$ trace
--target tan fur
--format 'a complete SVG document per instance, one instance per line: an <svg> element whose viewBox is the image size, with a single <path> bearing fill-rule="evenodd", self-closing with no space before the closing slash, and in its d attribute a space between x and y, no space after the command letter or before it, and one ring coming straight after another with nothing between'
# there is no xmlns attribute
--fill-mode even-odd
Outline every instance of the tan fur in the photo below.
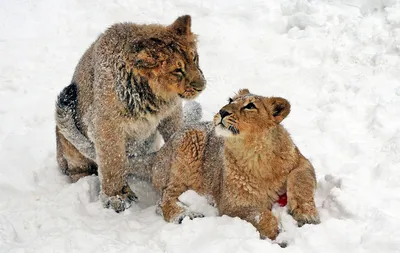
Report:
<svg viewBox="0 0 400 253"><path fill-rule="evenodd" d="M305 223L318 223L319 219L314 200L314 191L316 184L314 168L295 146L286 130L279 123L290 113L290 103L284 99L275 97L269 98L250 94L248 90L241 90L238 95L233 98L230 104L224 106L214 118L214 122L199 123L183 128L159 151L150 164L142 165L152 167L152 180L154 187L162 193L162 198L160 204L165 220L171 222L180 222L185 215L193 218L202 215L192 213L177 199L183 192L189 189L195 190L202 195L210 197L214 200L221 215L237 216L253 224L258 230L261 236L275 239L278 234L278 221L271 211L272 206L278 199L281 194L287 193L288 199L288 208L296 221L301 225ZM219 132L222 136L214 134Z"/></svg>
<svg viewBox="0 0 400 253"><path fill-rule="evenodd" d="M59 133L58 127L56 127L57 145L57 160L59 165L63 172L71 177L72 182L76 182L80 178L91 174L96 173L96 164L89 159L80 154L74 146Z"/></svg>
<svg viewBox="0 0 400 253"><path fill-rule="evenodd" d="M182 111L181 98L193 100L205 87L205 80L198 64L198 57L196 49L196 36L190 31L191 21L190 16L182 16L169 26L151 24L143 25L128 23L115 24L102 34L83 55L74 73L71 86L60 94L57 109L56 119L57 123L57 156L60 167L75 180L88 174L88 169L98 165L102 192L106 204L120 212L134 196L127 188L124 177L127 164L127 145L140 146L158 130L166 142L182 124ZM86 154L70 130L76 126L80 133L91 141L95 149L95 157ZM72 91L77 86L77 104L73 104ZM74 124L66 124L68 117L74 119Z"/></svg>

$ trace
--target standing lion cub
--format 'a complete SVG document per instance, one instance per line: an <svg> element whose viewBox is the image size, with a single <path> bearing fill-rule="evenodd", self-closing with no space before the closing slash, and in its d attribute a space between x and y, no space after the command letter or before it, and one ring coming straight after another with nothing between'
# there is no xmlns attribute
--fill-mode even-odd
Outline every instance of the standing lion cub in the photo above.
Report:
<svg viewBox="0 0 400 253"><path fill-rule="evenodd" d="M253 224L259 230L261 237L275 239L278 234L278 221L271 211L272 206L282 194L286 193L288 198L288 208L294 219L301 225L305 223L319 223L319 218L314 201L314 190L316 186L316 180L313 166L300 152L291 139L288 133L279 123L290 113L290 105L288 101L282 98L274 97L264 97L252 94L246 89L241 91L223 107L214 118L214 123L210 122L197 123L183 127L161 150L154 155L150 155L141 163L135 163L139 167L132 170L135 176L150 180L156 189L162 193L160 205L165 221L180 223L183 218L187 216L191 218L203 216L192 212L177 198L188 189L192 189L201 195L209 197L216 205L221 215L237 216Z"/></svg>
<svg viewBox="0 0 400 253"><path fill-rule="evenodd" d="M63 89L58 98L56 106L57 161L61 169L74 180L97 171L97 166L101 183L101 195L106 206L110 206L117 211L123 211L135 197L126 182L125 177L127 162L127 147L132 145L134 150L140 150L153 142L156 131L160 132L166 142L182 123L182 99L194 99L205 87L205 80L199 66L199 59L196 48L196 37L191 31L191 16L182 16L169 26L152 24L142 25L127 23L115 24L104 32L89 48L82 57L77 66L70 85Z"/></svg>

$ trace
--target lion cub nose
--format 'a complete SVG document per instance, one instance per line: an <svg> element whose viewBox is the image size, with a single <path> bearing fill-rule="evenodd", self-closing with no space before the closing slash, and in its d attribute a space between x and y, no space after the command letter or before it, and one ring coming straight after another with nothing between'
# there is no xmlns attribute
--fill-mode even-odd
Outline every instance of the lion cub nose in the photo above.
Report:
<svg viewBox="0 0 400 253"><path fill-rule="evenodd" d="M231 113L226 111L222 109L219 111L219 115L220 113L221 119L222 119L227 116L230 115L231 115Z"/></svg>
<svg viewBox="0 0 400 253"><path fill-rule="evenodd" d="M200 91L204 90L205 86L205 82L203 81L192 81L190 84L190 86L199 91Z"/></svg>

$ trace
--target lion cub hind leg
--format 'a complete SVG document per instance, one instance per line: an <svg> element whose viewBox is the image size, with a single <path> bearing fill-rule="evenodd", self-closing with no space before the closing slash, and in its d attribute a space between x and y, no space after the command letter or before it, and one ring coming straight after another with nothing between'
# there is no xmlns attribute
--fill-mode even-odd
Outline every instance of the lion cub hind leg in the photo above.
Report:
<svg viewBox="0 0 400 253"><path fill-rule="evenodd" d="M202 195L205 191L205 187L202 172L202 164L205 148L206 138L206 134L202 131L190 129L180 137L178 148L172 161L170 175L170 179L163 193L162 199L160 204L165 221L171 222L180 223L184 217L188 217L192 219L198 217L204 217L204 215L190 211L178 200L179 196L187 190L192 189Z"/></svg>
<svg viewBox="0 0 400 253"><path fill-rule="evenodd" d="M288 209L289 212L298 223L298 226L301 226L305 224L316 224L320 223L319 216L315 205L314 198L314 190L316 186L316 182L315 173L313 168L310 162L300 154L300 159L298 167L294 169L289 173L287 183Z"/></svg>
<svg viewBox="0 0 400 253"><path fill-rule="evenodd" d="M84 156L63 136L59 131L58 127L56 127L56 133L57 157L57 161L62 172L70 177L72 182L76 182L81 178L88 175L97 174L97 165L92 161Z"/></svg>

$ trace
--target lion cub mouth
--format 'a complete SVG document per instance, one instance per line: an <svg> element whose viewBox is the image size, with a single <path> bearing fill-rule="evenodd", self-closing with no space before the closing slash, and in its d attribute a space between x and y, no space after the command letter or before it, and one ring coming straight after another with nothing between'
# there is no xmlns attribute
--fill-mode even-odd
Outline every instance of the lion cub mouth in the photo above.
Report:
<svg viewBox="0 0 400 253"><path fill-rule="evenodd" d="M193 99L197 97L203 90L204 89L191 88L189 88L185 90L182 94L178 94L179 96L180 97L184 99Z"/></svg>
<svg viewBox="0 0 400 253"><path fill-rule="evenodd" d="M238 135L240 133L238 129L232 125L228 125L221 120L215 124L215 131L217 135L225 137L232 137Z"/></svg>

